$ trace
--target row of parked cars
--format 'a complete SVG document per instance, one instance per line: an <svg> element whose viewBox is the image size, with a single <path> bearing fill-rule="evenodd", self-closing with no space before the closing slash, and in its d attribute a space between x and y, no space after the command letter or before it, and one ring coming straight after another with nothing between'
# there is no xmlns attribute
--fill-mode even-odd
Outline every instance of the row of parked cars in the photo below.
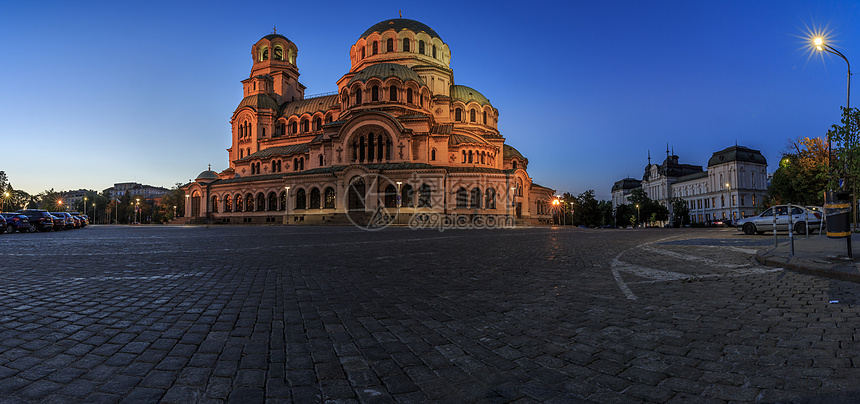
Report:
<svg viewBox="0 0 860 404"><path fill-rule="evenodd" d="M49 212L45 210L37 209L25 209L14 212L4 212L0 213L0 234L5 233L22 232L20 233L41 231L40 232L67 230L82 228L86 227L89 223L88 216L75 212Z"/></svg>

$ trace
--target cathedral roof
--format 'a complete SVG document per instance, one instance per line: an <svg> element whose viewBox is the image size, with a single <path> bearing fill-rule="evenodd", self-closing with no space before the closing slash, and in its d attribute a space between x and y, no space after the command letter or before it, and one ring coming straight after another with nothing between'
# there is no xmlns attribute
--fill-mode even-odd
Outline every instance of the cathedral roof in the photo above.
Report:
<svg viewBox="0 0 860 404"><path fill-rule="evenodd" d="M316 112L324 112L328 111L339 102L337 94L318 97L310 98L288 102L284 104L281 110L281 115L287 117L295 115L301 116L302 114L307 113L312 114Z"/></svg>
<svg viewBox="0 0 860 404"><path fill-rule="evenodd" d="M482 139L477 138L472 136L461 134L451 134L448 139L449 146L451 146L465 143L472 144L488 144L488 142Z"/></svg>
<svg viewBox="0 0 860 404"><path fill-rule="evenodd" d="M359 38L365 38L375 32L380 33L393 29L395 32L399 32L404 29L412 31L416 33L424 32L430 36L441 39L441 37L432 29L428 26L418 21L401 18L396 18L382 21L368 28Z"/></svg>
<svg viewBox="0 0 860 404"><path fill-rule="evenodd" d="M489 99L475 89L461 85L452 85L450 88L450 94L452 101L461 101L467 104L470 102L474 101L482 105L491 105Z"/></svg>
<svg viewBox="0 0 860 404"><path fill-rule="evenodd" d="M299 144L284 146L270 147L256 152L236 161L238 162L242 162L258 158L265 158L273 156L286 156L297 153L304 153L309 151L309 143Z"/></svg>
<svg viewBox="0 0 860 404"><path fill-rule="evenodd" d="M504 158L513 157L517 157L523 160L526 160L524 156L516 149L513 147L509 145L505 144L503 148L503 150Z"/></svg>
<svg viewBox="0 0 860 404"><path fill-rule="evenodd" d="M629 177L615 182L612 187L612 191L621 190L628 190L642 187L641 186L641 181Z"/></svg>
<svg viewBox="0 0 860 404"><path fill-rule="evenodd" d="M736 145L714 153L707 163L709 167L714 165L721 164L733 161L749 162L763 164L767 164L765 158L760 151L741 146Z"/></svg>
<svg viewBox="0 0 860 404"><path fill-rule="evenodd" d="M273 98L268 95L263 93L250 95L244 98L236 109L236 111L244 107L251 107L257 110L262 108L278 110L279 108L278 104Z"/></svg>
<svg viewBox="0 0 860 404"><path fill-rule="evenodd" d="M347 84L348 86L357 81L365 82L371 78L378 78L384 80L390 77L396 77L405 82L411 80L416 82L420 86L426 85L421 78L415 71L408 67L403 65L391 63L377 63L379 64L370 65L359 71L355 75Z"/></svg>
<svg viewBox="0 0 860 404"><path fill-rule="evenodd" d="M286 40L287 42L291 42L289 39L282 35L278 34L271 34L264 36L262 39L272 40L276 38L280 38Z"/></svg>

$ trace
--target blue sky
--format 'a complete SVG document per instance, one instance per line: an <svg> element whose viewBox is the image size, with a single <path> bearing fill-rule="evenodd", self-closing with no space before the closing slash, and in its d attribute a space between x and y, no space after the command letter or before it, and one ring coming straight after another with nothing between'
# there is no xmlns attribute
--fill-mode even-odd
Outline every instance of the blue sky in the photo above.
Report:
<svg viewBox="0 0 860 404"><path fill-rule="evenodd" d="M593 188L600 199L608 199L612 183L627 176L641 178L649 149L655 163L665 159L667 142L683 163L705 165L712 153L736 143L763 151L772 172L788 140L802 136L821 136L837 121L846 97L846 63L837 57L810 53L803 38L810 30L827 30L832 44L860 67L860 1L697 1L433 2L434 6L379 0L371 6L349 7L356 2L49 2L4 3L0 19L0 137L7 146L0 163L14 187L34 194L47 189L104 189L116 182L134 181L168 187L193 178L210 164L217 172L228 166L226 150L230 145L229 118L241 99L241 81L250 75L250 46L274 27L298 46L298 65L307 94L336 91L335 81L349 70L349 49L363 31L375 23L399 15L420 21L434 29L451 48L455 82L481 91L499 109L501 134L530 160L529 175L541 185L576 194Z"/></svg>

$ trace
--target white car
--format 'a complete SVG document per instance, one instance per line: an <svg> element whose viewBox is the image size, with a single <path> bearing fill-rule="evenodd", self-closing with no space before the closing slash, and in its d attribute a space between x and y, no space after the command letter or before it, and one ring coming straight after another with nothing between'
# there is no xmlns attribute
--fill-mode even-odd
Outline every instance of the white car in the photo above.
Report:
<svg viewBox="0 0 860 404"><path fill-rule="evenodd" d="M741 219L737 221L737 231L743 231L746 235L761 234L769 231L773 231L774 219L774 212L776 212L776 227L777 231L788 231L789 217L787 205L778 205L769 208L759 215ZM807 221L811 232L820 228L823 217L823 208L812 206L808 207L796 205L791 205L791 221L793 224L793 231L798 234L806 234Z"/></svg>

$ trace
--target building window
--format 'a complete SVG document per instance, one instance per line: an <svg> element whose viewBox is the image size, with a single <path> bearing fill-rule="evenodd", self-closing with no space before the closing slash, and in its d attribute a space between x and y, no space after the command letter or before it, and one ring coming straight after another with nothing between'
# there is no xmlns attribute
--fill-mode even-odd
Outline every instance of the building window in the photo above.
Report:
<svg viewBox="0 0 860 404"><path fill-rule="evenodd" d="M363 46L360 51L360 59L364 59L365 57L365 49Z"/></svg>
<svg viewBox="0 0 860 404"><path fill-rule="evenodd" d="M391 38L390 37L387 41L386 46L386 52L394 52L394 40Z"/></svg>
<svg viewBox="0 0 860 404"><path fill-rule="evenodd" d="M455 111L455 121L459 121L458 122L462 120L462 111L460 108L456 108Z"/></svg>
<svg viewBox="0 0 860 404"><path fill-rule="evenodd" d="M413 202L414 196L413 187L409 184L404 184L401 189L401 207L414 207Z"/></svg>
<svg viewBox="0 0 860 404"><path fill-rule="evenodd" d="M321 207L321 197L319 189L315 187L311 190L310 195L310 208L313 209L320 209Z"/></svg>
<svg viewBox="0 0 860 404"><path fill-rule="evenodd" d="M740 206L744 206L745 204L745 200L744 195L740 195Z"/></svg>
<svg viewBox="0 0 860 404"><path fill-rule="evenodd" d="M484 208L487 209L494 209L496 208L495 203L495 192L494 188L488 188L486 191Z"/></svg>
<svg viewBox="0 0 860 404"><path fill-rule="evenodd" d="M375 40L372 44L372 55L374 55L378 54L378 42L376 41Z"/></svg>
<svg viewBox="0 0 860 404"><path fill-rule="evenodd" d="M268 47L263 47L261 48L260 55L260 61L264 61L269 59Z"/></svg>
<svg viewBox="0 0 860 404"><path fill-rule="evenodd" d="M404 38L402 42L402 51L405 52L409 52L410 50L410 45L409 40L408 38Z"/></svg>
<svg viewBox="0 0 860 404"><path fill-rule="evenodd" d="M417 203L418 207L431 207L431 200L432 192L430 186L427 184L423 184L418 188Z"/></svg>
<svg viewBox="0 0 860 404"><path fill-rule="evenodd" d="M387 208L396 208L396 189L394 185L388 184L384 190L384 206Z"/></svg>
<svg viewBox="0 0 860 404"><path fill-rule="evenodd" d="M418 46L418 53L423 55L424 53L425 55L425 42L422 40L420 40Z"/></svg>
<svg viewBox="0 0 860 404"><path fill-rule="evenodd" d="M395 102L397 101L397 96L398 88L395 86L391 86L390 88L389 86L389 91L390 101Z"/></svg>
<svg viewBox="0 0 860 404"><path fill-rule="evenodd" d="M269 211L276 211L278 207L277 195L273 192L269 192L267 199L267 205L266 210Z"/></svg>
<svg viewBox="0 0 860 404"><path fill-rule="evenodd" d="M469 209L480 209L481 207L481 192L479 188L476 187L471 190L470 195Z"/></svg>
<svg viewBox="0 0 860 404"><path fill-rule="evenodd" d="M375 85L371 87L371 101L379 101L379 87Z"/></svg>
<svg viewBox="0 0 860 404"><path fill-rule="evenodd" d="M254 198L252 194L248 192L245 196L245 210L246 212L250 212L254 210Z"/></svg>
<svg viewBox="0 0 860 404"><path fill-rule="evenodd" d="M335 207L335 192L333 188L329 187L325 189L324 196L324 207L328 209L334 209Z"/></svg>
<svg viewBox="0 0 860 404"><path fill-rule="evenodd" d="M413 102L413 92L411 88L408 88L406 94L406 103L408 104L412 104Z"/></svg>
<svg viewBox="0 0 860 404"><path fill-rule="evenodd" d="M321 153L318 158L319 162L318 166L323 166L324 161L323 156Z"/></svg>
<svg viewBox="0 0 860 404"><path fill-rule="evenodd" d="M308 120L304 119L303 119L301 123L301 129L302 133L308 132L309 130L309 124Z"/></svg>
<svg viewBox="0 0 860 404"><path fill-rule="evenodd" d="M290 134L294 134L297 133L297 124L295 121L291 121L289 125L289 130Z"/></svg>
<svg viewBox="0 0 860 404"><path fill-rule="evenodd" d="M473 108L471 111L470 109L470 122L475 123L476 121L476 112Z"/></svg>
<svg viewBox="0 0 860 404"><path fill-rule="evenodd" d="M355 90L355 94L356 104L361 104L362 102L362 92L361 88L356 88Z"/></svg>
<svg viewBox="0 0 860 404"><path fill-rule="evenodd" d="M232 197L228 195L225 195L223 199L224 207L224 212L232 212Z"/></svg>
<svg viewBox="0 0 860 404"><path fill-rule="evenodd" d="M295 209L306 209L307 200L306 197L306 193L304 189L298 189L296 193L296 196Z"/></svg>
<svg viewBox="0 0 860 404"><path fill-rule="evenodd" d="M435 161L436 159L436 150L435 148L431 150L431 161Z"/></svg>
<svg viewBox="0 0 860 404"><path fill-rule="evenodd" d="M218 203L219 201L217 196L213 196L211 200L212 210L212 212L217 213L219 212L218 207L219 209Z"/></svg>
<svg viewBox="0 0 860 404"><path fill-rule="evenodd" d="M321 129L322 123L322 119L319 117L315 117L314 120L314 131L317 131Z"/></svg>
<svg viewBox="0 0 860 404"><path fill-rule="evenodd" d="M469 198L468 192L465 188L461 187L457 190L456 197L456 208L468 208L468 196Z"/></svg>
<svg viewBox="0 0 860 404"><path fill-rule="evenodd" d="M483 111L483 124L486 125L487 123L487 115L486 111Z"/></svg>
<svg viewBox="0 0 860 404"><path fill-rule="evenodd" d="M287 192L283 191L279 194L279 203L278 210L283 211L286 209L286 193Z"/></svg>
<svg viewBox="0 0 860 404"><path fill-rule="evenodd" d="M437 58L437 54L436 47L434 44L432 47L432 56L433 58Z"/></svg>
<svg viewBox="0 0 860 404"><path fill-rule="evenodd" d="M258 193L256 197L256 211L264 211L265 209L265 197L263 193Z"/></svg>

